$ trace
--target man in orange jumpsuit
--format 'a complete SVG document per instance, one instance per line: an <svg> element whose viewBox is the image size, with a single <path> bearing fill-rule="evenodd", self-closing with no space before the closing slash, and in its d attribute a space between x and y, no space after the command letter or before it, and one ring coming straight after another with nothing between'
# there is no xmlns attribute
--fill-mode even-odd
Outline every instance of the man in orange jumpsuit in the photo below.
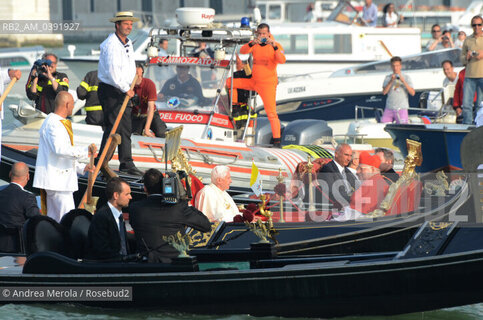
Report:
<svg viewBox="0 0 483 320"><path fill-rule="evenodd" d="M253 57L253 69L251 78L233 78L233 95L232 100L235 104L238 100L236 89L242 89L255 91L259 94L263 101L265 111L271 125L274 147L281 147L280 132L280 124L276 110L276 90L278 79L276 69L278 63L285 63L286 59L284 53L283 48L278 42L274 41L267 24L263 23L257 27L257 37L253 40L241 47L240 54L247 54L251 53ZM227 87L231 88L231 77L227 81Z"/></svg>

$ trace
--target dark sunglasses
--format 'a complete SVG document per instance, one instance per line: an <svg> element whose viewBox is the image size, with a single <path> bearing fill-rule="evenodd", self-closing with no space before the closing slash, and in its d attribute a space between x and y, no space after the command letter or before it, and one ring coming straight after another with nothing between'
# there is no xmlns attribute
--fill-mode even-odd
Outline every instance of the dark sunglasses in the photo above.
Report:
<svg viewBox="0 0 483 320"><path fill-rule="evenodd" d="M479 23L481 24L472 24L472 27L477 27L477 26L481 27L483 24Z"/></svg>
<svg viewBox="0 0 483 320"><path fill-rule="evenodd" d="M432 30L431 32L433 33L440 32L442 31L440 30Z"/></svg>

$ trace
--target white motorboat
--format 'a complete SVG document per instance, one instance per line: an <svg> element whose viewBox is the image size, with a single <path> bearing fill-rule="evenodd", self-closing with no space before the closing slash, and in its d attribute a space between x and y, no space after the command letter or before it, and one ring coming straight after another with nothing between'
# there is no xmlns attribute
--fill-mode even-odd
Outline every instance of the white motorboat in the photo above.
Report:
<svg viewBox="0 0 483 320"><path fill-rule="evenodd" d="M287 60L285 64L279 65L278 70L279 75L307 74L317 72L331 72L340 68L364 62L374 61L386 58L392 55L407 55L421 52L421 34L419 28L376 28L360 26L356 23L358 12L349 2L341 1L333 11L328 19L321 23L270 23L270 29L275 39L283 46ZM136 60L145 61L147 57L146 50L151 41L149 29L145 28L133 32L132 38ZM66 62L98 62L98 51L91 55L75 56L73 50L70 56L60 58ZM173 53L181 54L180 48L176 48ZM247 38L247 42L251 39Z"/></svg>
<svg viewBox="0 0 483 320"><path fill-rule="evenodd" d="M386 97L382 95L382 86L385 76L392 73L389 59L359 65L338 70L328 77L308 74L294 77L281 77L277 90L277 109L280 119L284 121L308 118L330 121L340 120L353 121L355 117L355 106L359 105L374 109L379 108L384 108ZM462 67L459 57L460 49L445 49L445 50L426 52L402 57L402 72L410 76L417 94L409 99L410 107L419 107L420 96L423 92L441 89L444 76L441 65L445 59L454 62L455 70L459 71ZM375 117L374 111L366 110L365 117ZM259 98L258 107L264 103ZM347 130L347 126L344 132L336 132L344 134ZM260 109L262 115L264 110Z"/></svg>
<svg viewBox="0 0 483 320"><path fill-rule="evenodd" d="M259 132L256 138L250 126L251 121L236 134L235 125L231 116L231 108L224 87L227 78L234 71L235 59L234 55L230 55L228 60L215 60L210 58L172 57L160 57L156 56L147 63L146 76L154 80L159 89L175 72L170 70L179 65L190 67L192 75L201 79L208 74L211 81L201 81L203 92L203 99L183 94L178 97L169 97L157 103L160 115L170 128L184 125L180 149L192 167L203 178L203 182L209 182L211 169L218 164L228 165L232 171L233 188L248 188L252 169L252 163L256 164L260 171L264 187L271 188L278 182L276 178L280 173L286 178L290 178L299 162L306 161L308 157L331 157L334 147L308 146L315 140L331 135L331 129L321 120L306 120L296 123L287 124L284 131L285 136L292 146L287 145L282 149L272 148L266 143L270 142L270 133ZM3 128L2 143L18 150L30 150L38 147L38 131L45 116L28 105L21 105L11 108L17 121ZM224 47L236 47L251 35L236 29L210 29L193 29L191 33L170 32L176 29L169 28L161 32L153 32L153 44L160 36L178 39L182 43L202 40L215 42ZM165 139L132 135L133 158L138 168L143 169L155 167L164 169L165 165L163 154L166 149ZM101 144L102 127L73 122L74 145ZM258 144L254 146L246 143L250 133L253 144L257 140ZM200 38L203 31L212 31L210 36ZM111 163L114 168L118 164L116 153ZM364 145L359 148L370 149L370 146Z"/></svg>

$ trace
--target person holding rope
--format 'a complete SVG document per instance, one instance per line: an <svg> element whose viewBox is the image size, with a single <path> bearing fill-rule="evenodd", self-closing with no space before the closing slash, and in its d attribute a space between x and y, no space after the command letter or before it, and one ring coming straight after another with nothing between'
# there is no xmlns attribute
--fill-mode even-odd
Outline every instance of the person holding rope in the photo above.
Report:
<svg viewBox="0 0 483 320"><path fill-rule="evenodd" d="M129 216L130 222L135 234L137 246L137 252L143 253L147 253L149 263L170 263L172 258L176 258L179 254L177 250L163 240L163 236L175 235L178 231L184 234L187 226L203 232L207 232L211 230L210 222L204 214L192 206L188 206L187 200L182 200L175 204L165 202L162 193L163 175L158 169L148 169L143 176L144 188L148 198L132 203L129 208Z"/></svg>
<svg viewBox="0 0 483 320"><path fill-rule="evenodd" d="M115 24L115 33L110 34L106 40L100 46L101 51L99 59L98 74L99 81L98 94L99 99L104 115L104 133L102 139L99 155L102 153L121 108L124 99L126 95L132 98L135 92L129 88L136 74L136 68L132 41L126 37L131 33L133 22L139 21L139 18L134 17L132 12L127 11L125 12L118 12L115 17L109 20ZM119 170L128 174L135 175L142 175L143 173L135 166L132 158L131 141L131 116L132 106L128 104L122 116L119 126L116 131L121 137L121 143L118 148L119 164Z"/></svg>

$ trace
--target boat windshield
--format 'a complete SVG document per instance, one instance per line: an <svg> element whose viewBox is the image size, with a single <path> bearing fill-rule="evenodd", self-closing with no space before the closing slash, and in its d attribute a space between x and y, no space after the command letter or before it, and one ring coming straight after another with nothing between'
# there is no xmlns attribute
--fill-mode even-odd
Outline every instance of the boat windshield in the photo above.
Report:
<svg viewBox="0 0 483 320"><path fill-rule="evenodd" d="M453 62L454 67L460 67L462 64L459 58L461 50L457 48L453 49L429 52L412 56L402 58L402 68L403 72L413 70L436 69L440 69L443 61L448 60ZM334 72L333 76L352 75L379 72L392 72L390 60L364 64L357 67L352 67Z"/></svg>
<svg viewBox="0 0 483 320"><path fill-rule="evenodd" d="M224 85L229 73L225 68L217 68L203 67L195 65L150 65L144 73L144 77L151 80L155 83L158 94L156 104L158 110L169 110L188 111L209 112L213 111L217 113L228 114L230 109L226 90ZM220 91L218 95L218 88Z"/></svg>
<svg viewBox="0 0 483 320"><path fill-rule="evenodd" d="M349 3L351 2L345 1L340 1L336 7L327 19L327 21L332 21L351 25L352 24L354 23L356 19L358 14L358 10Z"/></svg>

